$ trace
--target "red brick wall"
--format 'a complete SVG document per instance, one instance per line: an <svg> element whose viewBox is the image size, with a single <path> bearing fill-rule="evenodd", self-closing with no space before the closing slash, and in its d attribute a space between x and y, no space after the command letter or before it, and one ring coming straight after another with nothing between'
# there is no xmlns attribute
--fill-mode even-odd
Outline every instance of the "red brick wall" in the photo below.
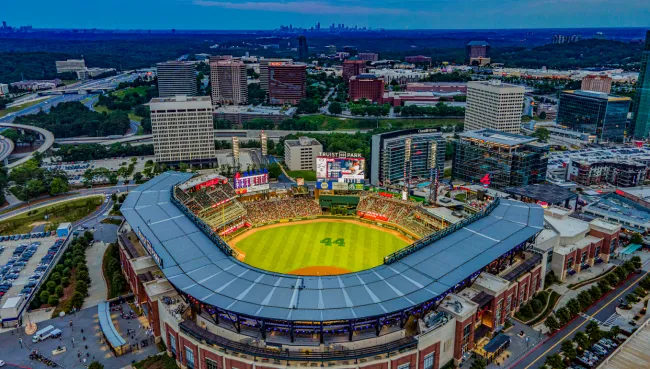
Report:
<svg viewBox="0 0 650 369"><path fill-rule="evenodd" d="M160 322L159 317L158 304L157 302L151 303L150 303L147 298L148 308L149 310L148 319L150 327L152 327L154 332L154 336L158 337L161 334L160 329Z"/></svg>
<svg viewBox="0 0 650 369"><path fill-rule="evenodd" d="M225 369L235 369L233 368L240 369L253 369L253 365L252 364L248 364L234 359L226 358L225 361Z"/></svg>
<svg viewBox="0 0 650 369"><path fill-rule="evenodd" d="M612 234L608 234L597 230L591 229L589 234L595 237L602 238L603 242L601 250L601 254L605 254L607 255L611 253L610 246L613 240L617 240L620 234L620 230Z"/></svg>
<svg viewBox="0 0 650 369"><path fill-rule="evenodd" d="M466 325L471 325L470 333L469 338L468 350L471 350L474 346L474 325L476 317L474 314L472 317L463 322L457 321L456 326L456 330L454 340L454 359L460 360L462 356L462 349L463 331Z"/></svg>
<svg viewBox="0 0 650 369"><path fill-rule="evenodd" d="M167 323L165 323L166 339L167 337L168 351L172 353L171 347L169 347L170 342L169 341L168 336L172 336L174 337L176 342L176 346L175 349L178 354L179 350L179 340L178 333L173 330Z"/></svg>
<svg viewBox="0 0 650 369"><path fill-rule="evenodd" d="M388 363L386 362L382 363L380 363L364 366L360 366L360 369L388 369ZM435 367L434 369L436 369Z"/></svg>
<svg viewBox="0 0 650 369"><path fill-rule="evenodd" d="M422 350L420 350L418 368L420 369L424 369L424 359L428 354L434 353L434 358L433 369L439 369L440 351L440 342L436 343Z"/></svg>
<svg viewBox="0 0 650 369"><path fill-rule="evenodd" d="M180 340L179 345L181 350L182 356L182 364L186 366L187 366L187 358L185 352L186 347L190 349L193 353L194 361L194 368L196 369L200 368L198 366L200 361L199 359L198 350L197 346L183 336L180 336Z"/></svg>
<svg viewBox="0 0 650 369"><path fill-rule="evenodd" d="M398 359L392 360L391 363L391 367L392 369L396 369L401 365L408 363L409 363L409 368L416 368L417 362L417 356L414 352L414 354L407 355Z"/></svg>
<svg viewBox="0 0 650 369"><path fill-rule="evenodd" d="M200 356L201 367L202 369L206 369L207 368L206 359L209 359L215 362L216 362L217 366L219 369L223 369L223 358L220 356L208 350L202 349L200 349L200 353L201 357Z"/></svg>

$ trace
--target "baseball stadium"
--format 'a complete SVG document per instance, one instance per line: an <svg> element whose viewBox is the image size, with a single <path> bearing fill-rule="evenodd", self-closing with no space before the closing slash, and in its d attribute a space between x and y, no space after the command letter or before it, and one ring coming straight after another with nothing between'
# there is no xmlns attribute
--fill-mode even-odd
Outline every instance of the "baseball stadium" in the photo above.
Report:
<svg viewBox="0 0 650 369"><path fill-rule="evenodd" d="M464 218L452 222L428 210L423 204L369 188L322 190L301 186L269 188L267 172L238 174L231 180L216 174L196 176L190 173L166 172L132 190L121 207L124 221L118 239L124 271L136 294L136 303L144 308L156 333L183 367L236 369L257 367L318 366L342 367L407 368L437 369L449 361L460 362L473 347L482 328L488 336L499 331L506 317L541 288L540 256L531 254L530 246L543 227L543 210L537 205L496 198L485 199L481 206L466 210ZM143 259L151 260L144 269Z"/></svg>

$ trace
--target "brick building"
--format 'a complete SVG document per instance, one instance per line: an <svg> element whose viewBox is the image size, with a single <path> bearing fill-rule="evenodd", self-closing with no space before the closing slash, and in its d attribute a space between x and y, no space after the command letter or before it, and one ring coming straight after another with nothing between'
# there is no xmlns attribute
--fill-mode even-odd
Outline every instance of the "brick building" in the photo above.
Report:
<svg viewBox="0 0 650 369"><path fill-rule="evenodd" d="M364 98L373 102L379 102L382 100L384 89L384 81L373 74L360 74L360 75L351 77L349 80L349 97L350 101L357 101Z"/></svg>
<svg viewBox="0 0 650 369"><path fill-rule="evenodd" d="M269 99L272 104L296 104L302 99L306 97L306 65L301 65L284 62L270 62L268 65Z"/></svg>
<svg viewBox="0 0 650 369"><path fill-rule="evenodd" d="M357 76L366 73L367 69L366 68L366 63L364 60L348 59L343 62L342 72L344 81L348 81L352 76Z"/></svg>

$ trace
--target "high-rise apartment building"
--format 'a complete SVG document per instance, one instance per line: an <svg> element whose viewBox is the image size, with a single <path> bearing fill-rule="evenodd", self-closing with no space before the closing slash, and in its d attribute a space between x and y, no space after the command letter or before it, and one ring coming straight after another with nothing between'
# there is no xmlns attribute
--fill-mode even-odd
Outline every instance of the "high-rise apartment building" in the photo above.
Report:
<svg viewBox="0 0 650 369"><path fill-rule="evenodd" d="M352 76L349 80L349 95L350 101L357 101L361 99L366 99L372 102L380 102L383 96L384 90L384 80L372 74L361 74L357 76Z"/></svg>
<svg viewBox="0 0 650 369"><path fill-rule="evenodd" d="M247 104L248 99L246 66L242 61L234 59L228 60L220 60L210 61L210 70L212 94L212 101L213 105L233 105Z"/></svg>
<svg viewBox="0 0 650 369"><path fill-rule="evenodd" d="M194 96L197 95L197 81L195 65L191 62L185 61L170 61L157 64L157 74L159 94L160 97L172 97L178 95Z"/></svg>
<svg viewBox="0 0 650 369"><path fill-rule="evenodd" d="M468 82L467 87L467 101L465 119L465 131L487 128L512 133L519 133L520 129L525 89L522 87L509 84L505 84L498 80L491 80L487 81L476 81Z"/></svg>
<svg viewBox="0 0 650 369"><path fill-rule="evenodd" d="M290 59L271 58L269 59L260 59L259 63L260 73L260 88L265 91L269 92L269 63L289 63L293 61Z"/></svg>
<svg viewBox="0 0 650 369"><path fill-rule="evenodd" d="M271 104L296 104L302 99L306 97L306 65L301 65L284 62L271 62L268 66L269 90L269 100Z"/></svg>
<svg viewBox="0 0 650 369"><path fill-rule="evenodd" d="M633 110L633 119L629 134L637 138L648 138L650 135L650 29L646 33L645 46L642 54L640 71L636 86L636 91Z"/></svg>
<svg viewBox="0 0 650 369"><path fill-rule="evenodd" d="M369 61L378 61L379 56L378 55L377 53L359 52L357 56L360 60Z"/></svg>
<svg viewBox="0 0 650 369"><path fill-rule="evenodd" d="M81 71L86 69L85 60L83 59L70 59L63 61L55 61L57 73L74 72Z"/></svg>
<svg viewBox="0 0 650 369"><path fill-rule="evenodd" d="M307 40L305 36L301 34L298 38L298 59L303 61L308 59L309 53Z"/></svg>
<svg viewBox="0 0 650 369"><path fill-rule="evenodd" d="M371 184L377 186L398 186L406 178L418 178L422 180L429 179L434 176L436 169L441 179L444 169L446 140L438 129L408 129L406 130L396 131L373 135L371 142L370 179Z"/></svg>
<svg viewBox="0 0 650 369"><path fill-rule="evenodd" d="M214 162L215 155L212 107L210 97L190 97L182 95L172 97L162 98L153 98L150 103L152 131L155 157L157 162L177 164L181 162L188 164L197 164L202 165Z"/></svg>
<svg viewBox="0 0 650 369"><path fill-rule="evenodd" d="M561 92L559 103L558 112L556 120L559 125L565 126L572 130L588 133L595 135L598 141L620 142L624 141L627 122L627 117L631 100L629 97L621 97L609 95L605 93L591 91L573 90Z"/></svg>
<svg viewBox="0 0 650 369"><path fill-rule="evenodd" d="M352 59L348 59L343 62L342 72L343 80L347 81L353 76L357 76L366 73L366 61L364 60Z"/></svg>
<svg viewBox="0 0 650 369"><path fill-rule="evenodd" d="M583 78L581 82L581 90L592 91L608 94L611 92L612 78L606 75L588 75Z"/></svg>

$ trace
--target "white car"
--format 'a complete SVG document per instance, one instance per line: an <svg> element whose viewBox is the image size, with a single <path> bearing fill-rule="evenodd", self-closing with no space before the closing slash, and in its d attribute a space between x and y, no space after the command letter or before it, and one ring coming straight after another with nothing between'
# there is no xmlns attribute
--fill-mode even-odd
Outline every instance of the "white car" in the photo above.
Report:
<svg viewBox="0 0 650 369"><path fill-rule="evenodd" d="M2 360L0 360L0 367L1 367L5 366L5 362Z"/></svg>

